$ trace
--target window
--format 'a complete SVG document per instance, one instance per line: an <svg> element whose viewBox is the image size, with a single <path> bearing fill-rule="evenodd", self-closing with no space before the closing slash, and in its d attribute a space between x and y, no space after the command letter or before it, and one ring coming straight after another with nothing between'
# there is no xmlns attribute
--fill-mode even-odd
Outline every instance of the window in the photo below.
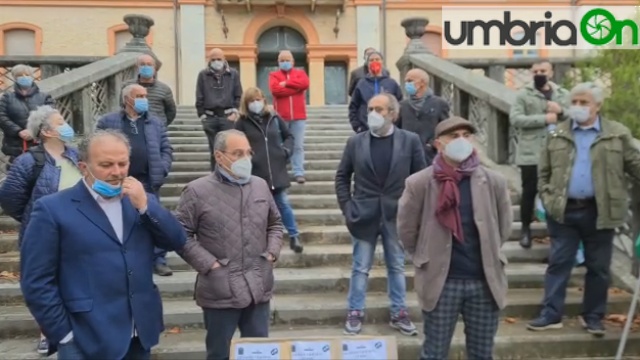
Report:
<svg viewBox="0 0 640 360"><path fill-rule="evenodd" d="M3 53L5 55L11 56L22 55L37 55L36 34L33 30L25 29L10 29L2 32L4 46Z"/></svg>
<svg viewBox="0 0 640 360"><path fill-rule="evenodd" d="M513 49L513 58L532 57L539 57L539 52L537 47L529 48L525 48L532 45L525 45L524 47L518 47ZM521 40L524 36L524 32L518 32L512 35L515 40ZM539 39L539 33L536 46L540 46L539 42L543 39Z"/></svg>
<svg viewBox="0 0 640 360"><path fill-rule="evenodd" d="M132 37L131 33L127 30L122 30L124 31L119 31L115 33L115 47L116 51L117 51L123 48L132 38Z"/></svg>

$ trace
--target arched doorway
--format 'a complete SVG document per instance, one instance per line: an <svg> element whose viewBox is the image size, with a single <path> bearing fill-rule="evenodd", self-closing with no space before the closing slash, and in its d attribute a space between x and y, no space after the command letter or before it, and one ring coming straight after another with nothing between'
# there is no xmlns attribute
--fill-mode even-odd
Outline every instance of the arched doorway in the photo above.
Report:
<svg viewBox="0 0 640 360"><path fill-rule="evenodd" d="M296 68L304 69L308 73L307 57L306 50L306 41L303 35L299 32L289 27L280 26L271 28L266 31L257 40L258 49L257 80L258 87L264 92L270 104L272 100L269 88L269 73L278 69L277 57L280 51L285 50L291 51L293 55ZM309 90L306 94L308 104L309 98Z"/></svg>

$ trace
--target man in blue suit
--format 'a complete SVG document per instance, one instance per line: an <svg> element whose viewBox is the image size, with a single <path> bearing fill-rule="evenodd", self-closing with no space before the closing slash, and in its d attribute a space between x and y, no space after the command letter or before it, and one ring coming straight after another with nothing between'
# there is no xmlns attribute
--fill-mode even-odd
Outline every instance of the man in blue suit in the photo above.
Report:
<svg viewBox="0 0 640 360"><path fill-rule="evenodd" d="M147 194L139 181L128 176L130 146L126 136L118 130L100 130L85 138L79 148L79 166L85 178L73 187L40 199L35 204L29 224L26 229L21 250L21 287L27 305L50 342L50 353L57 351L60 360L125 359L149 359L151 348L159 342L159 335L164 330L161 298L153 280L154 245L172 251L181 250L186 241L186 235L182 227L170 212L162 207L153 195Z"/></svg>

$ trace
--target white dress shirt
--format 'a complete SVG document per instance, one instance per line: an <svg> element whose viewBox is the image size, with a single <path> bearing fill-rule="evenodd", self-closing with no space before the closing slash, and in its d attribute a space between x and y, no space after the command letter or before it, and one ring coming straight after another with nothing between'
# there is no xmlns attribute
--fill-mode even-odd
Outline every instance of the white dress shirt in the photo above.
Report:
<svg viewBox="0 0 640 360"><path fill-rule="evenodd" d="M104 212L113 228L118 239L122 243L123 241L123 218L121 197L117 197L106 199L94 191L87 183L85 179L82 180L92 196ZM60 341L60 344L65 344L73 339L73 330ZM135 326L136 325L132 324L132 337L136 336ZM146 213L146 208L139 210L140 215Z"/></svg>

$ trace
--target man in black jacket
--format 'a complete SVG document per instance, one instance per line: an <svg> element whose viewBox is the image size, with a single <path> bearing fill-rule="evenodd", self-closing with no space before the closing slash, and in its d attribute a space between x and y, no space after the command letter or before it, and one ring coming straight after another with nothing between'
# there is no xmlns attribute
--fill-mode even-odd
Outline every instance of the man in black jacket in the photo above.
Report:
<svg viewBox="0 0 640 360"><path fill-rule="evenodd" d="M371 47L364 49L364 58L365 64L355 69L350 73L350 77L348 89L348 95L351 97L360 79L364 78L368 72L367 60L370 54L376 52L376 48Z"/></svg>
<svg viewBox="0 0 640 360"><path fill-rule="evenodd" d="M234 128L234 122L238 116L238 110L243 90L238 72L234 69L229 67L222 50L218 48L213 48L208 55L208 67L199 73L196 86L196 108L198 117L202 120L203 129L208 139L210 154L213 154L213 143L218 132ZM211 155L210 160L211 169L213 172L215 165L215 159Z"/></svg>
<svg viewBox="0 0 640 360"><path fill-rule="evenodd" d="M343 213L347 227L353 239L353 259L352 272L348 297L348 314L344 329L345 334L352 335L360 333L364 316L364 309L368 275L371 268L378 236L382 237L385 261L388 270L389 296L391 303L391 317L390 326L408 336L418 335L415 326L410 320L406 308L405 255L397 236L396 219L398 201L403 192L406 178L426 167L423 148L419 137L410 132L395 128L393 123L397 118L399 105L397 100L392 94L382 93L375 96L369 101L368 130L357 134L349 138L335 177L335 185L338 202ZM353 196L351 192L352 176L355 180Z"/></svg>
<svg viewBox="0 0 640 360"><path fill-rule="evenodd" d="M435 129L438 123L449 118L450 107L446 100L438 96L434 95L429 86L429 76L424 70L416 68L408 71L405 77L405 91L408 96L400 104L399 118L396 124L397 127L417 134L420 138L424 148L427 165L430 165L437 152L433 144Z"/></svg>

